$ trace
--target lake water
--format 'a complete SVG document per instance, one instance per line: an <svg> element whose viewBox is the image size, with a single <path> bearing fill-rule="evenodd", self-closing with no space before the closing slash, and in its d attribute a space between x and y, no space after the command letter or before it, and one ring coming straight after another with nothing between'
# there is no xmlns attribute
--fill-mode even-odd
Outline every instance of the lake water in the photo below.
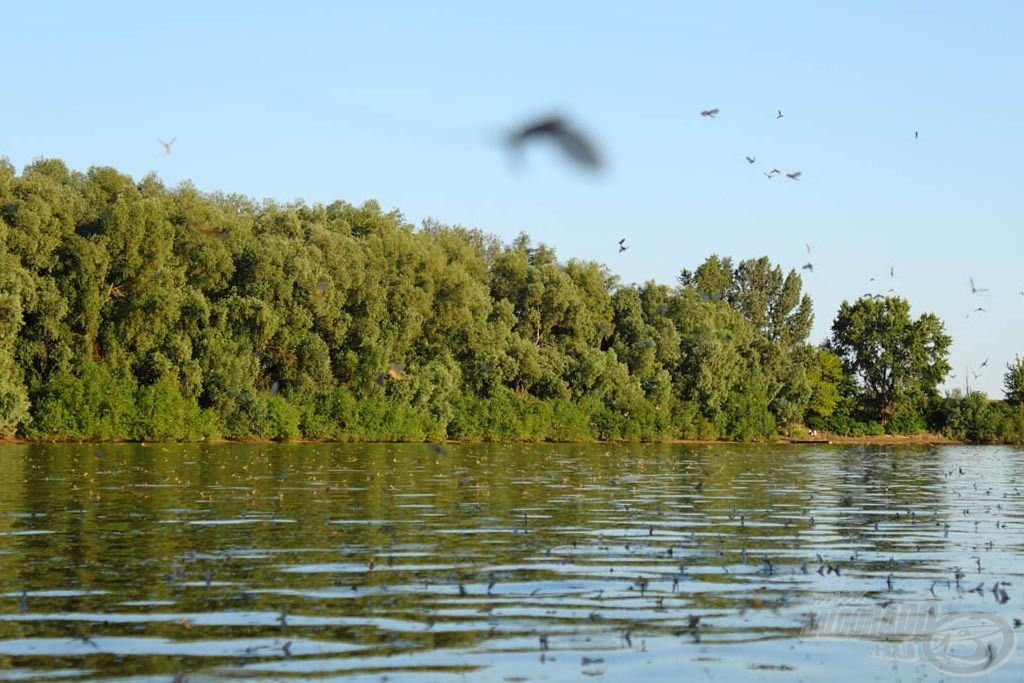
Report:
<svg viewBox="0 0 1024 683"><path fill-rule="evenodd" d="M988 680L1024 680L1024 656L1015 651L1024 605L1024 452L1014 448L970 447L456 445L435 451L421 445L66 445L0 446L0 679L51 681L341 680L346 681L816 681L948 681L979 672Z"/></svg>

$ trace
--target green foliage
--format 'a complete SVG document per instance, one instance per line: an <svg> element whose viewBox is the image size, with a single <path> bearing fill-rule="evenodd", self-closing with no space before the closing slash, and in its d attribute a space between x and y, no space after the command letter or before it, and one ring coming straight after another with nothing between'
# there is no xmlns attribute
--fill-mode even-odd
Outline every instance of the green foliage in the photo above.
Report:
<svg viewBox="0 0 1024 683"><path fill-rule="evenodd" d="M744 342L736 349L746 364L757 368L757 391L767 404L773 419L768 423L759 417L755 422L762 425L775 424L785 428L802 423L811 409L814 378L807 373L814 351L805 343L813 321L813 309L809 296L801 293L802 279L794 269L785 274L780 267L772 265L766 257L744 260L734 267L731 259L712 255L694 272L684 270L679 278L684 290L695 294L712 308L730 307L746 324L731 323L744 334ZM722 388L725 395L739 389L735 382ZM753 430L744 426L742 433L766 433L764 427ZM741 368L743 363L729 362L731 368ZM752 409L756 403L746 402Z"/></svg>
<svg viewBox="0 0 1024 683"><path fill-rule="evenodd" d="M919 417L925 413L928 402L938 396L937 388L950 369L947 358L952 339L943 332L943 324L932 314L924 314L915 321L911 320L909 302L897 297L889 297L880 301L865 297L853 303L843 302L832 327L832 335L827 348L842 360L844 371L853 382L852 388L864 420L879 420L894 432L917 431L925 426Z"/></svg>
<svg viewBox="0 0 1024 683"><path fill-rule="evenodd" d="M965 396L958 390L943 398L932 401L931 419L933 426L947 436L976 443L1024 443L1024 405L991 400L982 392L972 392Z"/></svg>
<svg viewBox="0 0 1024 683"><path fill-rule="evenodd" d="M14 436L20 425L29 418L29 399L22 372L15 359L16 343L23 324L22 292L27 280L27 274L14 257L6 253L4 246L0 242L0 438Z"/></svg>
<svg viewBox="0 0 1024 683"><path fill-rule="evenodd" d="M1003 383L1006 401L1013 406L1019 406L1024 404L1024 360L1020 356L1016 356L1014 361L1008 364Z"/></svg>
<svg viewBox="0 0 1024 683"><path fill-rule="evenodd" d="M897 364L901 378L871 413L878 391L838 344L831 352L806 344L814 312L796 271L785 272L764 257L737 262L713 255L693 271L682 271L678 288L650 282L626 287L602 264L575 260L560 262L553 249L522 234L509 244L477 230L427 221L418 229L374 203L282 204L198 191L188 183L168 189L153 175L136 182L110 167L74 173L58 160L39 160L17 175L9 163L0 162L0 438L16 434L37 439L194 440L208 438L418 441L450 438L501 441L650 440L684 438L764 440L806 424L849 432L880 428L916 430L943 370L945 347L937 320L900 323L896 348L929 348L935 367L911 354Z"/></svg>
<svg viewBox="0 0 1024 683"><path fill-rule="evenodd" d="M15 436L19 426L29 418L29 402L27 390L20 376L21 372L8 350L0 349L0 438Z"/></svg>
<svg viewBox="0 0 1024 683"><path fill-rule="evenodd" d="M811 350L807 366L807 380L810 387L810 393L806 414L807 425L816 429L825 429L830 418L842 411L842 392L845 379L841 359L835 354L824 348L816 348Z"/></svg>
<svg viewBox="0 0 1024 683"><path fill-rule="evenodd" d="M196 403L183 396L177 384L165 376L152 385L140 388L138 392L135 423L133 427L133 438L142 441L191 441L217 436L212 413L202 411Z"/></svg>
<svg viewBox="0 0 1024 683"><path fill-rule="evenodd" d="M133 378L103 365L87 361L82 363L75 372L64 370L55 373L34 399L35 408L32 419L24 430L26 436L36 439L107 440L133 438L136 415L136 387Z"/></svg>

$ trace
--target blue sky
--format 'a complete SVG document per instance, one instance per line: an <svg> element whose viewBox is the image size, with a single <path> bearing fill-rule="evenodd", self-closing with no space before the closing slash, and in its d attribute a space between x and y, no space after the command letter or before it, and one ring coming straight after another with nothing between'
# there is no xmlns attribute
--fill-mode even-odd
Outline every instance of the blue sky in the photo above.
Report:
<svg viewBox="0 0 1024 683"><path fill-rule="evenodd" d="M962 386L972 368L971 386L1001 398L1004 366L1024 350L1024 213L1022 209L1024 5L1013 2L761 2L520 2L500 8L482 2L339 2L17 3L5 9L1 30L0 152L20 169L37 157L59 157L77 171L108 164L137 178L154 171L170 186L190 179L198 188L287 201L377 200L417 224L426 217L485 230L509 240L522 231L555 248L561 257L605 262L624 282L674 282L681 268L694 268L713 252L737 260L765 255L788 270L813 262L803 281L815 304L814 344L825 338L840 303L870 291L908 298L915 314L934 312L953 337L951 386ZM504 133L530 116L560 111L595 138L608 164L601 174L580 172L549 148L530 148L522 165L512 167L499 141ZM799 181L762 176L770 167L803 172ZM168 156L156 139L178 139ZM713 121L698 114L711 106L721 110ZM616 242L624 236L631 249L619 255ZM987 291L971 294L970 278Z"/></svg>

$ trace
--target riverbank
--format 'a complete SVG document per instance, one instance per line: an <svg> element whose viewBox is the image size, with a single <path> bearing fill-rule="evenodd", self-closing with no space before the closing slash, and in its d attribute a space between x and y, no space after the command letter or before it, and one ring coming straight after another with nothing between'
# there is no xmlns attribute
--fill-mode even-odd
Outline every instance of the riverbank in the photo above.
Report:
<svg viewBox="0 0 1024 683"><path fill-rule="evenodd" d="M949 438L943 435L927 433L908 435L895 435L887 434L863 436L847 436L818 432L815 436L802 439L780 437L779 443L790 443L796 445L802 445L818 443L824 443L848 445L968 445L968 441Z"/></svg>
<svg viewBox="0 0 1024 683"><path fill-rule="evenodd" d="M892 435L888 434L861 436L846 436L824 432L818 432L813 436L801 438L780 436L775 442L743 442L723 440L669 440L637 443L694 444L727 444L760 443L785 444L800 446L823 444L854 445L978 445L965 440L952 439L939 434L925 433L909 435ZM15 437L0 437L0 445L60 444L65 443L138 443L144 446L148 445L172 443L277 443L278 441L267 439L219 439L190 442L173 441L167 442L122 440L118 441L87 441L58 439L32 440ZM413 441L403 442L380 442L372 441L360 442L344 440L291 439L280 443L418 443ZM450 445L488 443L497 443L482 441L461 441L449 440L444 443ZM610 441L587 441L575 442L580 444L597 443L631 443L626 441L612 440ZM545 443L530 441L518 441L513 443Z"/></svg>

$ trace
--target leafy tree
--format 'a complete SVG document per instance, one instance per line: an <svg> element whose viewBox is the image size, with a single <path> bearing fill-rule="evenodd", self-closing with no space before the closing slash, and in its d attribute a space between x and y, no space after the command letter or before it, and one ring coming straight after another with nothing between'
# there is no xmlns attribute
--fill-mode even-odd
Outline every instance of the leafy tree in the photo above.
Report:
<svg viewBox="0 0 1024 683"><path fill-rule="evenodd" d="M991 400L982 392L974 392L964 395L958 390L954 390L950 395L934 401L931 419L934 426L947 436L976 443L1020 443L1024 437L1024 407L1011 405L1006 402Z"/></svg>
<svg viewBox="0 0 1024 683"><path fill-rule="evenodd" d="M685 289L693 289L704 299L720 301L725 299L733 287L733 270L732 259L728 257L723 258L713 253L694 271L682 270L679 279L680 285Z"/></svg>
<svg viewBox="0 0 1024 683"><path fill-rule="evenodd" d="M802 280L799 274L793 269L784 276L779 266L772 267L767 257L742 261L734 272L732 285L727 294L727 298L768 342L778 343L785 351L805 342L813 323L813 311L810 298L801 292Z"/></svg>
<svg viewBox="0 0 1024 683"><path fill-rule="evenodd" d="M817 429L824 429L828 427L830 419L840 407L845 376L843 370L842 361L837 355L826 349L818 347L813 350L807 365L807 375L811 393L806 410L805 421L808 426Z"/></svg>
<svg viewBox="0 0 1024 683"><path fill-rule="evenodd" d="M8 254L0 241L0 438L14 436L19 426L29 418L29 399L21 367L17 364L15 356L16 343L23 324L21 292L28 279L27 274L13 256ZM0 237L5 227L0 220Z"/></svg>
<svg viewBox="0 0 1024 683"><path fill-rule="evenodd" d="M734 268L731 259L711 255L694 273L684 270L679 279L685 289L695 291L701 298L711 301L725 301L747 321L753 333L747 353L749 361L759 367L763 393L777 422L784 426L802 419L811 395L811 385L805 369L812 353L806 342L813 320L813 309L810 298L801 292L803 280L794 269L785 274L779 266L773 266L767 257L743 260Z"/></svg>
<svg viewBox="0 0 1024 683"><path fill-rule="evenodd" d="M948 354L951 338L944 333L941 321L934 314L924 314L915 321L911 319L909 302L896 296L877 300L864 297L851 304L844 301L832 325L832 335L827 346L842 359L844 371L855 380L858 403L867 419L880 419L885 425L895 416L901 416L904 425L909 424L908 415L922 415L929 399L938 396L937 388L949 371Z"/></svg>
<svg viewBox="0 0 1024 683"><path fill-rule="evenodd" d="M1003 381L1005 398L1008 403L1013 406L1021 406L1024 402L1024 360L1019 356L1015 356L1015 360L1007 365L1007 369L1004 375Z"/></svg>

